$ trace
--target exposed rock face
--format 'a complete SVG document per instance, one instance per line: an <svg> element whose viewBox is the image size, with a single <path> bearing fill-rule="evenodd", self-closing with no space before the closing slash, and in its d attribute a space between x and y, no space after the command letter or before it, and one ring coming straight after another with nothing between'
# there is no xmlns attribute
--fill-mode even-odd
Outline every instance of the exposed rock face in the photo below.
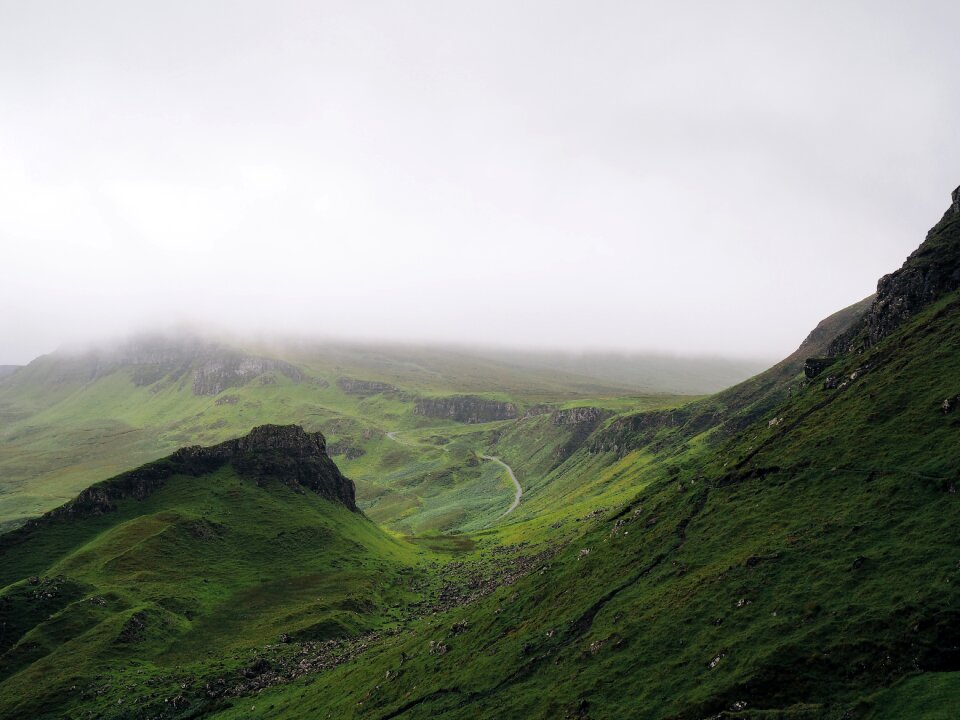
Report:
<svg viewBox="0 0 960 720"><path fill-rule="evenodd" d="M591 424L595 425L602 419L609 414L608 412L596 407L577 407L568 409L554 411L551 415L551 422L555 425L561 426L572 425Z"/></svg>
<svg viewBox="0 0 960 720"><path fill-rule="evenodd" d="M648 411L620 419L600 433L591 441L590 452L613 452L622 456L634 449L652 444L663 431L682 428L685 435L693 436L702 432L719 423L723 419L719 412L702 411L693 404L676 409Z"/></svg>
<svg viewBox="0 0 960 720"><path fill-rule="evenodd" d="M338 379L337 383L343 392L354 395L367 396L384 393L396 392L396 388L391 384L375 381L361 380L344 377Z"/></svg>
<svg viewBox="0 0 960 720"><path fill-rule="evenodd" d="M448 419L463 423L472 424L511 419L515 419L517 415L517 408L513 403L485 399L474 396L448 396L436 398L424 398L417 400L415 408L415 414L428 417Z"/></svg>
<svg viewBox="0 0 960 720"><path fill-rule="evenodd" d="M941 297L960 288L960 191L959 187L952 195L953 204L938 224L930 230L923 244L911 254L900 269L881 278L878 283L877 294L872 306L859 323L835 339L828 351L833 356L860 351L875 344L892 333L904 322Z"/></svg>
<svg viewBox="0 0 960 720"><path fill-rule="evenodd" d="M835 358L808 358L805 362L803 370L805 375L808 379L812 379L818 376L826 369L835 363L837 359Z"/></svg>
<svg viewBox="0 0 960 720"><path fill-rule="evenodd" d="M285 426L265 425L253 429L247 436L231 440L209 447L192 446L179 449L170 456L92 486L81 492L76 499L26 524L23 528L29 528L52 517L85 516L115 511L117 501L127 498L144 499L163 486L170 477L176 475L200 476L212 472L230 462L240 475L260 482L269 478L281 481L298 490L310 490L333 502L339 502L356 512L354 483L342 475L327 453L325 439L321 433L306 433L302 427L294 425Z"/></svg>
<svg viewBox="0 0 960 720"><path fill-rule="evenodd" d="M552 425L565 427L572 431L567 440L555 449L554 454L558 464L568 458L581 446L600 424L602 420L611 415L608 411L594 407L578 407L553 411L550 417Z"/></svg>
<svg viewBox="0 0 960 720"><path fill-rule="evenodd" d="M266 358L249 356L238 354L225 354L205 361L194 371L193 382L193 394L198 395L216 395L226 389L242 385L257 377L267 380L267 373L279 371L297 384L303 379L302 373L295 367L285 362ZM265 384L270 384L268 380Z"/></svg>

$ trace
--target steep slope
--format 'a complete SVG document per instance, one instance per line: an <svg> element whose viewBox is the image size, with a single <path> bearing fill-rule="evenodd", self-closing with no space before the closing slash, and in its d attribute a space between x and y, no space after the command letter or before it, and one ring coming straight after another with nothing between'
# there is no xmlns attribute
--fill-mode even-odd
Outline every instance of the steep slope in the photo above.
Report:
<svg viewBox="0 0 960 720"><path fill-rule="evenodd" d="M48 712L58 714L83 699L82 692L128 663L167 681L247 667L250 649L277 642L345 642L395 621L389 608L405 597L401 579L418 554L385 534L356 510L353 483L344 477L326 454L324 438L295 426L263 426L244 437L207 448L187 447L166 458L90 487L76 499L0 539L0 717L38 717Z"/></svg>
<svg viewBox="0 0 960 720"><path fill-rule="evenodd" d="M646 412L619 418L593 440L593 449L602 452L610 450L622 454L657 442L658 448L680 445L703 433L713 431L717 439L729 436L745 427L789 396L796 387L809 360L826 355L836 337L858 323L875 301L876 296L872 295L822 320L792 354L763 373L708 398L673 410Z"/></svg>
<svg viewBox="0 0 960 720"><path fill-rule="evenodd" d="M960 291L938 295L858 352L842 355L819 376L788 393L759 417L753 404L740 409L745 427L714 442L665 447L639 464L640 451L578 451L567 462L586 472L618 473L637 487L630 501L579 518L566 544L538 560L535 571L481 600L417 622L404 634L386 640L357 662L260 696L255 710L245 705L222 710L218 717L473 718L477 717L572 718L789 718L793 719L946 718L960 705L960 447ZM957 270L954 242L945 247L921 248L931 265L948 278Z"/></svg>

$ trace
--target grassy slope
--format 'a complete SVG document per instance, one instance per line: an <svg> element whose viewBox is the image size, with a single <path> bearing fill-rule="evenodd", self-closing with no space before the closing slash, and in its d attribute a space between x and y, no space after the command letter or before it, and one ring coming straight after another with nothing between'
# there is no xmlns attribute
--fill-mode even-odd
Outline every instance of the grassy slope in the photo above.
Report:
<svg viewBox="0 0 960 720"><path fill-rule="evenodd" d="M942 398L956 393L960 367L960 298L953 294L864 355L849 357L830 372L857 379L834 391L814 382L718 449L702 443L682 453L637 463L638 453L624 458L580 453L570 461L583 476L617 475L638 492L628 503L591 518L568 519L572 541L541 570L477 603L418 623L353 664L259 698L254 712L244 703L222 717L391 717L401 710L404 718L502 716L700 718L726 712L732 717L830 718L946 717L943 702L956 708L960 654L960 517L956 442L960 417L941 413ZM447 654L429 653L429 640L447 642ZM455 634L452 623L466 620L468 630Z"/></svg>
<svg viewBox="0 0 960 720"><path fill-rule="evenodd" d="M332 448L361 450L360 457L336 455L337 463L357 482L359 500L375 519L408 533L474 527L492 518L508 490L495 471L477 467L474 454L412 452L385 438L386 431L435 425L456 432L460 425L414 415L415 396L466 392L515 402L523 408L542 403L569 404L604 404L623 409L674 405L683 399L670 395L626 396L623 390L555 371L516 369L493 361L454 354L410 350L336 349L302 348L285 352L308 376L298 385L279 372L224 391L215 397L193 395L188 377L137 387L133 381L137 368L122 369L92 381L96 364L53 356L39 359L0 385L0 527L10 527L60 504L91 483L190 444L211 444L246 432L256 424L293 422L326 433ZM344 393L336 382L344 376L390 383L403 391L366 397ZM462 497L474 498L464 506Z"/></svg>
<svg viewBox="0 0 960 720"><path fill-rule="evenodd" d="M310 492L301 495L282 483L267 480L263 487L225 467L206 477L175 476L146 500L124 499L116 512L93 517L49 520L23 543L5 553L0 574L0 611L5 631L0 641L0 717L33 717L77 702L80 690L106 671L108 679L132 662L140 672L161 679L172 673L195 675L214 661L226 671L243 665L247 656L241 651L275 642L282 632L301 640L353 635L397 622L395 606L410 598L402 580L424 553L392 538L367 519Z"/></svg>

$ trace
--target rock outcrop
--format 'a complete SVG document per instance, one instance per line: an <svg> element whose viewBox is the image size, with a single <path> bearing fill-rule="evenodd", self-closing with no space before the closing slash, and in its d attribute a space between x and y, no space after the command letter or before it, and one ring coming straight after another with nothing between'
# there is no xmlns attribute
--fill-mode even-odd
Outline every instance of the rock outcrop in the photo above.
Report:
<svg viewBox="0 0 960 720"><path fill-rule="evenodd" d="M681 445L691 438L708 430L714 429L709 442L720 442L762 417L787 397L792 390L797 376L804 368L808 359L825 356L833 339L860 321L873 302L873 295L822 320L791 355L763 373L715 395L678 408L648 411L615 419L609 426L600 429L590 438L589 449L593 452L612 452L622 456L635 449L647 446L654 450Z"/></svg>
<svg viewBox="0 0 960 720"><path fill-rule="evenodd" d="M831 343L829 350L831 356L863 351L893 333L900 325L943 296L960 288L960 200L959 189L952 194L952 205L938 224L932 228L919 248L910 255L900 269L881 278L878 283L876 297L870 309L858 323Z"/></svg>
<svg viewBox="0 0 960 720"><path fill-rule="evenodd" d="M475 396L462 395L419 399L416 404L414 413L427 417L447 419L468 424L473 424L503 420L513 419L517 418L517 408L513 403L491 400Z"/></svg>
<svg viewBox="0 0 960 720"><path fill-rule="evenodd" d="M595 407L585 406L552 411L550 418L552 425L563 427L570 431L568 438L553 451L557 464L564 461L583 445L604 419L610 416L611 412Z"/></svg>
<svg viewBox="0 0 960 720"><path fill-rule="evenodd" d="M115 511L118 501L129 498L140 500L145 499L165 484L170 477L177 475L201 476L213 472L229 462L241 476L261 483L269 479L282 482L299 491L311 491L333 502L338 502L356 512L355 489L353 482L344 476L327 454L325 437L320 433L306 433L301 426L264 425L253 429L248 435L209 447L191 446L179 449L170 456L96 484L83 491L73 500L24 526L25 530L54 518L90 516Z"/></svg>
<svg viewBox="0 0 960 720"><path fill-rule="evenodd" d="M576 407L572 408L557 410L551 413L551 423L558 426L581 425L596 425L602 419L610 414L609 412L597 407Z"/></svg>
<svg viewBox="0 0 960 720"><path fill-rule="evenodd" d="M838 358L808 358L805 362L803 370L805 375L808 379L812 379L818 376L826 369L835 363Z"/></svg>
<svg viewBox="0 0 960 720"><path fill-rule="evenodd" d="M353 395L366 396L371 396L376 394L389 393L396 391L396 387L390 384L377 381L361 380L345 377L337 379L337 384L343 392Z"/></svg>
<svg viewBox="0 0 960 720"><path fill-rule="evenodd" d="M193 372L193 394L198 395L216 395L227 389L245 384L256 377L267 378L269 373L278 371L296 383L302 382L302 374L297 368L286 362L267 358L239 355L227 356L207 360Z"/></svg>

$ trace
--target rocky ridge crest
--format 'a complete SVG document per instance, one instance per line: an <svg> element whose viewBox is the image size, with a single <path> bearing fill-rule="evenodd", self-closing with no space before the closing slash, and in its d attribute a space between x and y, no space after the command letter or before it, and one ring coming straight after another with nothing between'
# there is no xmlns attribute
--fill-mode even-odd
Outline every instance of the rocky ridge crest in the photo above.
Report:
<svg viewBox="0 0 960 720"><path fill-rule="evenodd" d="M332 502L338 502L357 512L354 483L343 475L327 454L325 437L320 433L307 433L298 425L265 425L253 428L248 435L208 447L190 446L179 449L170 456L96 484L82 491L75 499L35 520L30 521L20 530L28 530L54 518L90 516L115 511L118 501L128 498L143 500L158 490L174 475L200 476L212 473L229 462L241 476L253 479L259 485L270 479L282 482L299 492L311 491Z"/></svg>
<svg viewBox="0 0 960 720"><path fill-rule="evenodd" d="M900 269L881 278L878 282L876 297L871 307L859 322L832 342L828 354L836 356L852 352L861 352L894 332L899 326L936 300L960 288L960 187L952 193L952 204L938 224L931 229L922 244L909 256Z"/></svg>

